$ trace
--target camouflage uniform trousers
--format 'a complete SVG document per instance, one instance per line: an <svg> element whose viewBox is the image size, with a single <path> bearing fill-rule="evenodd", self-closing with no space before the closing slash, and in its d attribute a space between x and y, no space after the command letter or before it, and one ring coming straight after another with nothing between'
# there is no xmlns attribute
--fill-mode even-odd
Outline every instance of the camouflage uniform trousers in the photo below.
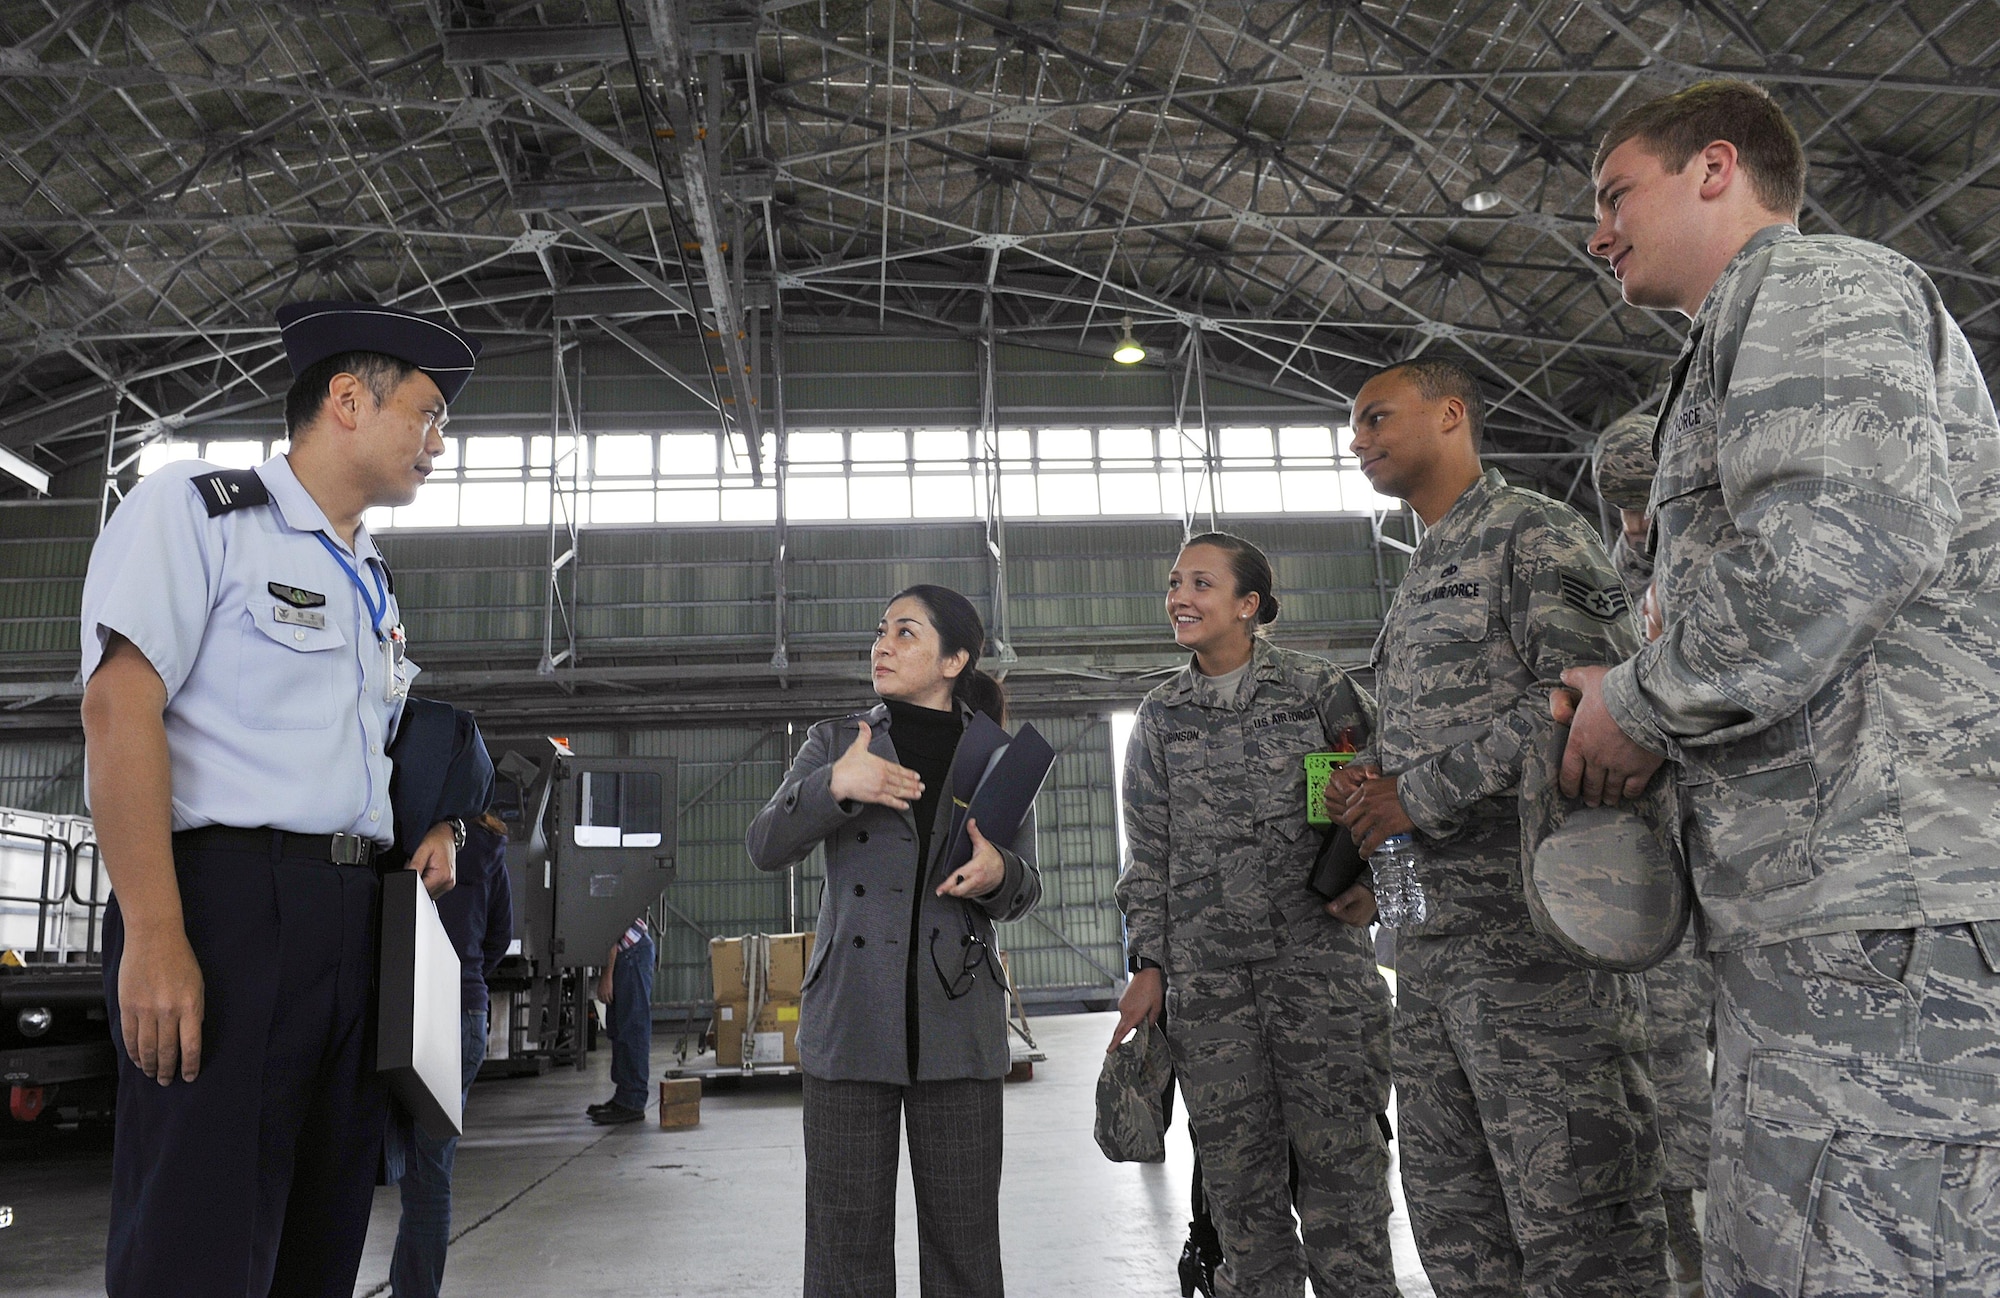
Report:
<svg viewBox="0 0 2000 1298"><path fill-rule="evenodd" d="M1508 931L1462 936L1399 936L1394 1060L1404 1183L1420 1255L1439 1298L1657 1298L1668 1293L1666 1219L1660 1192L1661 1158L1653 1087L1647 1072L1644 993L1638 976L1588 969L1564 958L1552 942L1530 931Z"/></svg>
<svg viewBox="0 0 2000 1298"><path fill-rule="evenodd" d="M1944 928L1846 932L1795 939L1718 955L1716 1122L1706 1228L1706 1281L1709 1298L1898 1298L1987 1298L2000 1293L2000 920Z"/></svg>
<svg viewBox="0 0 2000 1298"><path fill-rule="evenodd" d="M1168 1036L1225 1261L1217 1282L1221 1298L1298 1298L1309 1273L1318 1298L1396 1298L1389 1234L1388 1150L1382 1122L1389 1090L1389 1009L1387 992L1365 932L1329 922L1319 934L1286 945L1275 958L1173 976L1168 1005ZM1298 1162L1297 1223L1288 1182L1288 1144Z"/></svg>
<svg viewBox="0 0 2000 1298"><path fill-rule="evenodd" d="M1675 1280L1690 1284L1701 1279L1701 1247L1693 1200L1694 1191L1706 1188L1711 1139L1712 1093L1709 1056L1715 978L1708 962L1694 955L1692 933L1674 953L1642 975L1646 991L1650 1040L1649 1067L1658 1102L1658 1122L1664 1157L1662 1186L1669 1226L1670 1266Z"/></svg>

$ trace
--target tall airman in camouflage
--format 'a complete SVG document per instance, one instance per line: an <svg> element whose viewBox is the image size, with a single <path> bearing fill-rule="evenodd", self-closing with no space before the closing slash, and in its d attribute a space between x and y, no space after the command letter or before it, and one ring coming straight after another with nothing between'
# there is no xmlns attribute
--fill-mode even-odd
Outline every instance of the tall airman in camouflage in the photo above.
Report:
<svg viewBox="0 0 2000 1298"><path fill-rule="evenodd" d="M1635 108L1610 129L1595 161L1599 226L1590 240L1636 306L1677 309L1693 319L1660 422L1655 489L1656 580L1666 633L1611 672L1571 673L1579 694L1563 778L1592 801L1622 797L1667 758L1677 765L1690 865L1717 977L1715 1119L1705 1243L1709 1295L1990 1295L2000 1291L2000 730L2000 420L1966 339L1921 269L1879 245L1796 230L1807 168L1796 134L1765 93L1744 83L1709 82Z"/></svg>
<svg viewBox="0 0 2000 1298"><path fill-rule="evenodd" d="M1374 649L1378 730L1354 763L1330 780L1328 800L1366 853L1392 834L1413 833L1419 848L1417 874L1432 904L1428 920L1398 931L1394 1059L1405 1187L1420 1255L1440 1298L1540 1295L1601 1298L1667 1294L1667 1237L1653 1084L1648 1076L1645 995L1639 976L1586 968L1533 928L1523 889L1518 787L1525 758L1551 727L1547 688L1575 664L1618 662L1638 646L1632 607L1592 527L1568 507L1482 471L1477 450L1483 408L1474 378L1456 364L1423 359L1374 375L1356 395L1353 450L1376 491L1407 500L1427 524Z"/></svg>
<svg viewBox="0 0 2000 1298"><path fill-rule="evenodd" d="M1651 1034L1650 1069L1658 1096L1661 1135L1665 1154L1663 1190L1668 1216L1673 1277L1683 1287L1699 1283L1701 1271L1700 1239L1692 1194L1706 1188L1712 1093L1708 1056L1714 989L1712 970L1695 952L1696 938L1692 931L1681 949L1644 974ZM1592 452L1593 474L1599 497L1620 514L1620 533L1613 546L1612 559L1634 608L1639 607L1652 580L1649 503L1656 464L1652 443L1657 417L1636 412L1618 418L1600 436Z"/></svg>
<svg viewBox="0 0 2000 1298"><path fill-rule="evenodd" d="M1373 913L1372 894L1359 884L1330 905L1307 888L1320 838L1306 823L1304 755L1368 733L1368 701L1339 668L1318 658L1276 646L1252 630L1278 612L1267 559L1239 538L1210 534L1190 540L1169 576L1167 606L1176 640L1194 660L1144 699L1127 749L1123 792L1129 856L1117 887L1132 974L1113 1041L1165 1007L1168 1036L1225 1261L1217 1276L1219 1294L1258 1298L1298 1298L1309 1274L1319 1298L1394 1298L1396 1291L1388 1234L1389 1003L1364 926ZM1288 1187L1288 1148L1298 1161L1297 1201Z"/></svg>

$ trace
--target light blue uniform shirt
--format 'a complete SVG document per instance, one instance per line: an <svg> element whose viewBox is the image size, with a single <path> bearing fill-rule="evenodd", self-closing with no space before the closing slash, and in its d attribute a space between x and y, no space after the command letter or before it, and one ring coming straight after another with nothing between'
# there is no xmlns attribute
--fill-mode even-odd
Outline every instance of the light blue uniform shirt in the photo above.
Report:
<svg viewBox="0 0 2000 1298"><path fill-rule="evenodd" d="M172 772L173 830L218 825L317 834L346 832L393 843L389 747L415 664L392 667L360 589L318 538L324 536L363 580L372 600L388 572L364 525L350 548L342 541L281 454L255 469L272 499L210 517L197 480L218 468L195 460L170 463L140 482L112 516L92 552L82 602L82 677L88 681L114 631L134 644L158 672L169 696L164 716ZM383 637L400 622L392 593L378 623Z"/></svg>

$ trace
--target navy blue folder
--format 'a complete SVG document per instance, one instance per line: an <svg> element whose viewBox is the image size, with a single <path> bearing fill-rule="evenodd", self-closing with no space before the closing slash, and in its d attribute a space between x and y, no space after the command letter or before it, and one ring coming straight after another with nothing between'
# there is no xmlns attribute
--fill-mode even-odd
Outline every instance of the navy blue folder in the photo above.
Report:
<svg viewBox="0 0 2000 1298"><path fill-rule="evenodd" d="M1032 724L1023 724L1012 737L983 714L976 714L960 741L958 755L972 760L954 761L952 831L936 877L942 878L970 860L974 850L966 822L976 820L982 835L996 845L1011 850L1057 755Z"/></svg>

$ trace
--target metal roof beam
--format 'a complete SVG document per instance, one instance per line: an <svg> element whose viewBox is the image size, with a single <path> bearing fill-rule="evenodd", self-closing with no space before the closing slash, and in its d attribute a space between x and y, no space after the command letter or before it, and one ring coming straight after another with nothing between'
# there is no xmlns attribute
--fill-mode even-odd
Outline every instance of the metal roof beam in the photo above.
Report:
<svg viewBox="0 0 2000 1298"><path fill-rule="evenodd" d="M670 149L678 156L686 206L712 300L711 313L733 396L732 421L742 433L746 451L761 485L761 418L758 383L749 346L749 324L740 297L743 249L731 265L731 228L724 222L721 157L727 135L714 96L721 91L720 70L713 61L740 55L751 83L761 78L753 33L746 49L731 43L741 23L714 13L697 22L686 0L645 0L651 28L662 35L657 56L662 75L662 97L672 134ZM711 73L706 94L693 91L698 72Z"/></svg>
<svg viewBox="0 0 2000 1298"><path fill-rule="evenodd" d="M443 58L448 65L458 67L560 63L625 63L628 55L622 29L613 23L563 26L519 26L447 29L443 34ZM650 29L635 23L634 42L642 59L657 57L658 50Z"/></svg>
<svg viewBox="0 0 2000 1298"><path fill-rule="evenodd" d="M564 179L550 181L518 182L514 187L514 210L534 214L558 209L574 211L664 207L666 200L656 181L633 179ZM775 189L775 175L766 170L725 173L721 178L721 192L732 201L744 204L772 199ZM683 195L685 187L677 181L671 183L676 198Z"/></svg>
<svg viewBox="0 0 2000 1298"><path fill-rule="evenodd" d="M709 386L705 384L698 385L645 344L608 320L597 319L592 322L596 328L622 345L645 362L692 394L711 410L716 408Z"/></svg>

